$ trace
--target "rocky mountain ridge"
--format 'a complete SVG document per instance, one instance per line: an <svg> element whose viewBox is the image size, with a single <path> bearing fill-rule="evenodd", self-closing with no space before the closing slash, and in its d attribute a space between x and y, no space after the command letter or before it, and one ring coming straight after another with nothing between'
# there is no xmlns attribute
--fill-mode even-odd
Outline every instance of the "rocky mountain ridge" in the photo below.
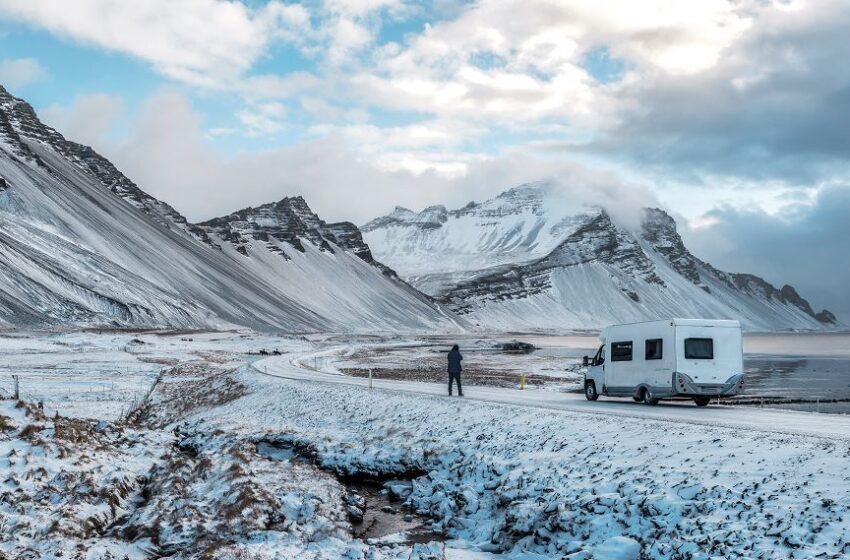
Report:
<svg viewBox="0 0 850 560"><path fill-rule="evenodd" d="M113 164L89 147L66 139L54 129L46 125L40 121L31 105L13 96L0 85L0 134L5 133L11 139L18 140L10 143L17 148L18 155L27 158L39 165L44 166L40 158L28 148L27 142L39 142L48 145L78 167L91 173L104 186L153 218L165 227L185 229L188 225L186 218L169 205L147 194L116 168Z"/></svg>
<svg viewBox="0 0 850 560"><path fill-rule="evenodd" d="M673 316L736 318L751 330L820 329L834 327L839 321L827 309L817 313L791 286L776 287L756 275L723 272L692 255L684 245L673 218L661 209L643 209L638 230L619 226L603 208L569 205L556 190L542 182L513 188L484 203L472 203L455 211L433 206L419 213L400 208L363 226L364 235L379 259L396 268L403 277L473 323L507 329L595 328L613 323ZM481 255L490 255L493 265L488 266Z"/></svg>
<svg viewBox="0 0 850 560"><path fill-rule="evenodd" d="M250 244L254 242L264 244L268 250L286 259L290 258L274 241L286 243L301 253L306 252L302 240L308 240L322 251L333 253L335 246L349 252L393 278L397 278L396 272L376 260L356 225L350 222L327 223L312 211L302 196L294 196L256 207L250 207L191 226L190 230L202 240L220 249L221 245L212 239L228 242L240 253L247 256Z"/></svg>
<svg viewBox="0 0 850 560"><path fill-rule="evenodd" d="M287 332L405 330L458 330L459 322L427 297L396 278L388 268L375 261L355 226L345 223L327 224L311 211L304 200L296 197L195 225L166 204L148 195L91 148L66 140L61 134L40 122L32 107L0 88L0 326L86 326L208 328L244 326L266 331Z"/></svg>

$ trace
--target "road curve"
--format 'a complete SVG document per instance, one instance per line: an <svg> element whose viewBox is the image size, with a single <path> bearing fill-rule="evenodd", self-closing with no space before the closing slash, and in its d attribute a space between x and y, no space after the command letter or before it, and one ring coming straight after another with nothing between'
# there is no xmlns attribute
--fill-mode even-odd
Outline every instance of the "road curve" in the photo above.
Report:
<svg viewBox="0 0 850 560"><path fill-rule="evenodd" d="M492 402L520 406L581 413L628 417L702 425L724 427L793 435L811 436L850 441L850 415L837 415L775 409L763 409L739 406L711 406L699 408L689 402L663 402L653 407L627 400L602 398L594 402L587 401L582 394L536 389L521 390L506 388L464 385L465 400ZM260 359L252 364L256 371L269 376L299 381L338 384L368 388L368 379L318 371L301 366L310 361L314 354L291 354ZM445 396L448 388L443 384L420 382L374 379L372 384L375 389L427 395ZM329 356L335 349L327 349L320 353Z"/></svg>

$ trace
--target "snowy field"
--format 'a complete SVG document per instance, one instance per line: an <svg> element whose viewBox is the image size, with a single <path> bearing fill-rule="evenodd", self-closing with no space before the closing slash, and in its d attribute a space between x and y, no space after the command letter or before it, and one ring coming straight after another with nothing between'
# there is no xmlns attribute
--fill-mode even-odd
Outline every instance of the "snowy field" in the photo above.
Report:
<svg viewBox="0 0 850 560"><path fill-rule="evenodd" d="M245 354L265 348L271 351L282 344L287 344L290 349L311 348L311 343L301 340L281 339L247 332L215 333L115 332L26 333L22 332L0 332L0 396L10 397L14 388L12 374L19 376L19 393L26 401L43 402L47 414L59 413L64 416L117 420L133 406L142 400L160 373L181 362L232 361L243 364Z"/></svg>
<svg viewBox="0 0 850 560"><path fill-rule="evenodd" d="M672 404L653 407L612 400L589 403L558 385L526 388L469 385L466 399L444 397L444 384L406 379L366 378L343 375L338 366L388 343L375 337L278 338L247 333L110 333L7 334L0 337L0 391L8 396L12 371L19 375L22 401L0 400L0 491L0 558L103 559L181 558L522 559L847 558L850 548L850 416L776 410ZM425 352L410 339L395 339L390 346ZM391 369L395 351L383 352L381 368ZM495 368L497 354L481 350ZM539 373L552 361L539 358Z"/></svg>

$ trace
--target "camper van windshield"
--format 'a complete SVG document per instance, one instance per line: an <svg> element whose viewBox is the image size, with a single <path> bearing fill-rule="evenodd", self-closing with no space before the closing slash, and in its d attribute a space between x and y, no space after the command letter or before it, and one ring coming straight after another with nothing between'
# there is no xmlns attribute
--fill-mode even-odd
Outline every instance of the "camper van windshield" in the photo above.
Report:
<svg viewBox="0 0 850 560"><path fill-rule="evenodd" d="M714 359L713 344L713 339L707 338L689 338L685 340L685 359Z"/></svg>
<svg viewBox="0 0 850 560"><path fill-rule="evenodd" d="M597 352L594 357L592 361L592 366L596 366L604 364L605 360L605 356L604 351L605 347L606 346L602 345Z"/></svg>

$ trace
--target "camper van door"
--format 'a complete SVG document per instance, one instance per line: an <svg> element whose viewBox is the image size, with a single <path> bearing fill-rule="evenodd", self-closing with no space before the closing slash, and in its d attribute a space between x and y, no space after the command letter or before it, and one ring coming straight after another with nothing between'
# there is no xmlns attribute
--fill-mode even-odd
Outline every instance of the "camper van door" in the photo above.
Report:
<svg viewBox="0 0 850 560"><path fill-rule="evenodd" d="M641 352L645 367L649 374L652 386L657 387L669 387L672 383L672 373L675 368L675 339L673 327L668 323L658 324L658 325L644 336L641 341Z"/></svg>

